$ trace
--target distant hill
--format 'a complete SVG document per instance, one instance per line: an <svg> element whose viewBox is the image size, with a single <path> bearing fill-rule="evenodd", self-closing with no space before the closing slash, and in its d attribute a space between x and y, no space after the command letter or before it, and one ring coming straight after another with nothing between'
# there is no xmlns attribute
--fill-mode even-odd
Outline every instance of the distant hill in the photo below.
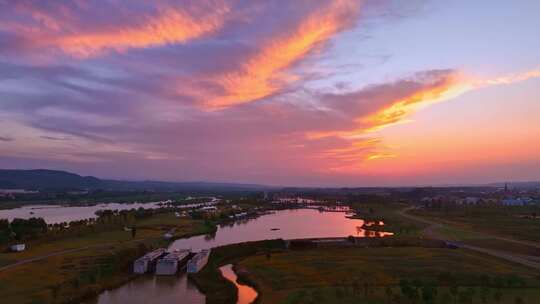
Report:
<svg viewBox="0 0 540 304"><path fill-rule="evenodd" d="M62 190L77 189L96 190L100 189L107 190L143 190L166 191L199 191L203 190L228 191L261 190L271 188L263 185L247 184L223 183L201 182L172 182L150 181L128 181L100 179L92 176L84 176L64 171L40 169L34 170L6 170L0 169L0 189L50 190Z"/></svg>
<svg viewBox="0 0 540 304"><path fill-rule="evenodd" d="M91 176L85 177L72 173L62 171L40 169L36 170L0 170L0 189L25 189L29 190L50 189L93 189L103 187L104 183L99 179Z"/></svg>

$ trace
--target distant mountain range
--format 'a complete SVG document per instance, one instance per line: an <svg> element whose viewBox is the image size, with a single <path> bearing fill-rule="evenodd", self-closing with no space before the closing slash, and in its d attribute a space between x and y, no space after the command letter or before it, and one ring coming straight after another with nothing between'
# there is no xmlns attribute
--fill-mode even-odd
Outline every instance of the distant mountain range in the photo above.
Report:
<svg viewBox="0 0 540 304"><path fill-rule="evenodd" d="M77 174L64 171L42 169L32 170L8 170L0 169L0 189L50 190L104 190L127 191L134 190L167 191L260 191L269 189L296 190L309 190L318 189L311 187L289 188L272 187L264 185L252 184L226 183L202 182L174 182L152 181L128 181L101 179L91 176L81 176ZM513 188L523 189L530 188L540 188L540 181L532 181L528 182L509 182L508 187ZM504 187L505 183L492 183L484 185L461 185L458 187ZM377 187L368 188L360 187L358 188L346 188L350 190L359 189L367 190L372 189L381 189ZM338 190L346 190L341 188L331 188L319 188L325 190L333 189ZM439 187L457 187L448 185ZM407 189L413 189L418 187L407 187Z"/></svg>
<svg viewBox="0 0 540 304"><path fill-rule="evenodd" d="M166 191L202 191L206 190L223 191L241 191L270 189L271 187L262 185L250 184L223 183L203 182L173 182L151 181L128 181L100 179L92 176L84 176L64 171L40 169L32 170L6 170L0 169L0 189L50 190L96 190L100 189L105 190L143 190Z"/></svg>

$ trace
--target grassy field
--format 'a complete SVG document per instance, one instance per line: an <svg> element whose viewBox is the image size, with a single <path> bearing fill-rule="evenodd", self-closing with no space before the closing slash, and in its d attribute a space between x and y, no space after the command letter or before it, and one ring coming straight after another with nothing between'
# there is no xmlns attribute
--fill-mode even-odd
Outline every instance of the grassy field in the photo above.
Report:
<svg viewBox="0 0 540 304"><path fill-rule="evenodd" d="M477 253L460 249L396 248L326 248L297 251L287 251L272 254L270 258L265 255L252 256L238 263L237 267L245 272L244 276L260 291L262 303L411 303L400 292L399 283L401 279L416 280L435 285L437 292L437 303L443 303L451 294L448 286L453 285L460 286L458 292L464 293L470 288L473 292L474 303L481 303L481 294L488 294L491 300L498 291L502 294L501 303L513 303L518 296L526 303L540 303L540 278L535 271ZM509 282L513 277L519 286L508 286L498 282ZM501 284L505 287L496 288L494 284ZM492 283L484 283L485 288L480 287L486 280ZM494 299L486 303L497 303Z"/></svg>
<svg viewBox="0 0 540 304"><path fill-rule="evenodd" d="M91 296L106 288L121 284L131 278L130 269L131 262L136 258L152 248L167 245L161 236L172 228L176 228L175 237L179 237L210 232L214 227L205 225L203 221L176 218L173 214L158 214L151 218L142 220L136 223L137 229L136 239L132 239L131 233L120 230L105 232L60 240L47 243L30 243L27 251L20 253L0 253L0 264L6 264L63 250L92 246L88 249L47 258L47 259L20 266L0 272L0 297L8 303L64 303L68 302L79 303L80 297Z"/></svg>
<svg viewBox="0 0 540 304"><path fill-rule="evenodd" d="M27 250L19 253L4 252L0 252L0 265L6 265L21 260L43 255L54 252L83 247L120 243L133 241L131 232L120 229L115 230L88 234L59 239L54 241L44 240L38 240L27 242ZM203 222L189 219L179 219L172 213L163 213L136 222L134 226L138 227L135 239L139 240L151 238L161 238L165 233L173 228L176 229L175 237L180 237L209 229Z"/></svg>
<svg viewBox="0 0 540 304"><path fill-rule="evenodd" d="M489 234L521 240L528 241L538 241L540 234L540 220L521 216L534 214L540 214L540 206L527 206L521 207L515 206L511 207L499 206L463 206L458 208L442 209L421 209L413 211L411 214L446 223L455 227L467 231L474 231L480 234Z"/></svg>

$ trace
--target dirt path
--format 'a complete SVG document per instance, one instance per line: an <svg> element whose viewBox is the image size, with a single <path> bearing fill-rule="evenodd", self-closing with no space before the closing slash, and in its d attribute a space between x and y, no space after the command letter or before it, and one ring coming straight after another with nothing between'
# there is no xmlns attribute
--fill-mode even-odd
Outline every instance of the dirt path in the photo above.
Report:
<svg viewBox="0 0 540 304"><path fill-rule="evenodd" d="M105 247L107 245L98 245L94 246L90 246L79 248L65 250L51 253L44 255L39 256L26 259L1 267L0 268L0 272L9 270L16 267L35 262L47 259L48 258L65 254L77 252L87 250L93 248Z"/></svg>
<svg viewBox="0 0 540 304"><path fill-rule="evenodd" d="M502 251L494 250L476 246L473 246L453 241L451 242L459 247L479 252L500 258L529 267L537 269L540 269L540 262L537 257L524 255L520 255ZM424 223L429 225L424 230L424 235L430 238L440 239L445 240L446 238L435 231L440 228L444 227L443 223L427 219L409 214L408 211L415 209L415 207L408 207L397 212L402 216L411 220ZM481 234L486 237L499 240L533 247L540 248L540 244L491 235L485 234Z"/></svg>

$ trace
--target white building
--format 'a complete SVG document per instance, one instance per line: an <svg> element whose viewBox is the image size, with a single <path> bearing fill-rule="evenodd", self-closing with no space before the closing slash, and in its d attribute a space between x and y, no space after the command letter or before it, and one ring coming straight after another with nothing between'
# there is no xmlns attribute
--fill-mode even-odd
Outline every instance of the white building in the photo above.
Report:
<svg viewBox="0 0 540 304"><path fill-rule="evenodd" d="M10 250L14 252L21 252L25 250L26 248L25 244L15 244L10 246Z"/></svg>
<svg viewBox="0 0 540 304"><path fill-rule="evenodd" d="M523 206L531 204L533 201L532 199L527 197L522 197L524 198L510 198L504 199L500 202L504 205L507 206Z"/></svg>
<svg viewBox="0 0 540 304"><path fill-rule="evenodd" d="M195 255L195 256L188 261L187 266L187 273L196 273L200 271L207 264L209 256L210 256L210 251L209 249L207 250L203 250Z"/></svg>
<svg viewBox="0 0 540 304"><path fill-rule="evenodd" d="M168 254L157 262L156 267L156 275L172 275L176 274L179 268L183 261L187 259L190 253L190 250L178 250L180 251L175 251Z"/></svg>
<svg viewBox="0 0 540 304"><path fill-rule="evenodd" d="M158 259L166 253L166 251L164 248L160 248L148 253L142 257L136 260L133 265L133 272L139 274L143 274L148 272L152 272L155 268L156 263Z"/></svg>
<svg viewBox="0 0 540 304"><path fill-rule="evenodd" d="M456 204L461 205L476 205L480 203L481 201L481 199L477 197L467 197L463 199L456 200Z"/></svg>

